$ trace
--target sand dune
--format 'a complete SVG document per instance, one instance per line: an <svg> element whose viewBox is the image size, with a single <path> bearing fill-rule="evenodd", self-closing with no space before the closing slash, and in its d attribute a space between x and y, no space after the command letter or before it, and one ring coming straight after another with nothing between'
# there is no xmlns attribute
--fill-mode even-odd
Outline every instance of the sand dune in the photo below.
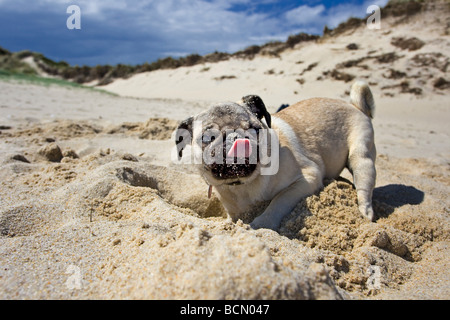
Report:
<svg viewBox="0 0 450 320"><path fill-rule="evenodd" d="M206 63L190 67L182 67L175 69L141 73L127 79L119 79L101 88L124 96L154 98L177 98L190 101L206 100L213 101L227 101L251 93L259 94L273 111L282 103L292 104L301 99L319 96L344 97L348 95L350 81L356 78L368 81L378 97L405 96L409 98L428 99L432 97L437 99L446 97L445 82L439 83L440 78L446 79L449 59L445 53L449 50L446 10L439 8L413 16L387 17L382 20L382 28L378 30L364 27L349 28L337 36L325 36L316 41L303 42L276 55L261 54L214 63Z"/></svg>
<svg viewBox="0 0 450 320"><path fill-rule="evenodd" d="M218 63L139 74L127 80L117 80L104 88L121 96L84 89L0 81L0 299L391 299L448 299L450 295L450 228L449 213L450 169L448 87L434 84L441 78L448 81L449 38L444 13L426 12L402 22L390 17L378 32L360 28L313 43L302 44L275 57L258 56L252 60L234 59ZM208 200L208 187L190 166L172 164L171 155L174 145L170 137L179 120L201 111L213 102L238 99L248 93L259 94L267 103L272 113L281 103L290 103L312 96L325 96L345 99L351 84L345 73L370 82L378 106L374 121L377 147L377 183L374 192L374 209L379 219L374 223L366 221L359 214L350 173L345 171L340 179L328 181L325 188L300 202L284 220L278 230L252 230L246 221L230 222L215 194ZM351 43L358 45L356 50L346 48ZM399 41L414 37L421 41ZM432 19L424 26L420 21Z"/></svg>

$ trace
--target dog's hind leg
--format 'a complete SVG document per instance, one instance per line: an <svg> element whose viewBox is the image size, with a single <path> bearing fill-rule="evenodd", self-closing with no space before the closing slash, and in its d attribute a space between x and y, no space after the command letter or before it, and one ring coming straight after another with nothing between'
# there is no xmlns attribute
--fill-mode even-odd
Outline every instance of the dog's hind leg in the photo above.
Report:
<svg viewBox="0 0 450 320"><path fill-rule="evenodd" d="M376 154L374 145L372 145L369 151L365 146L359 149L353 150L350 153L348 166L353 175L354 184L356 188L358 201L359 210L363 216L367 217L369 220L374 221L375 217L372 205L372 195L376 179L375 158Z"/></svg>

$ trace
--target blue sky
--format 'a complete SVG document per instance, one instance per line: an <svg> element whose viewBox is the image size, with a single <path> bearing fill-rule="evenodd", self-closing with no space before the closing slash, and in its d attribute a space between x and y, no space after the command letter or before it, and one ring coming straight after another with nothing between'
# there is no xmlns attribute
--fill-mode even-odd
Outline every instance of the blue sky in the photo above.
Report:
<svg viewBox="0 0 450 320"><path fill-rule="evenodd" d="M388 0L350 0L344 1L330 0L322 2L314 0L298 1L252 0L144 0L140 1L124 0L0 0L0 46L12 51L17 51L27 49L39 52L57 61L63 60L75 65L118 64L116 63L137 64L154 61L159 58L169 56L183 56L191 53L206 54L216 51L235 52L253 44L262 44L272 40L285 40L291 34L302 32L321 34L324 26L334 27L351 16L364 17L368 6L374 4L384 7ZM69 5L79 5L81 12L81 30L69 30L66 26L66 22L70 15L66 11Z"/></svg>

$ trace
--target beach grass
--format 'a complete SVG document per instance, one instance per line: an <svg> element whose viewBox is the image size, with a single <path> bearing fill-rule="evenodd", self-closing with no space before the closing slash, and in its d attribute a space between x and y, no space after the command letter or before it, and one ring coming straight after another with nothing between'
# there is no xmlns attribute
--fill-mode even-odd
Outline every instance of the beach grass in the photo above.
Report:
<svg viewBox="0 0 450 320"><path fill-rule="evenodd" d="M106 91L74 82L58 78L50 77L44 77L33 74L28 74L1 69L0 70L0 81L7 81L19 83L40 85L43 86L53 86L53 85L71 88L90 90L97 91L103 93L113 95L117 95Z"/></svg>

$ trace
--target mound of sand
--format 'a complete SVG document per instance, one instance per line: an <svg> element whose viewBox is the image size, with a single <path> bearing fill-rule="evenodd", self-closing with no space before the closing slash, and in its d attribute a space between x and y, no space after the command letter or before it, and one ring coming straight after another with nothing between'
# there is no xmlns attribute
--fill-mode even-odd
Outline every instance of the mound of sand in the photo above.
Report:
<svg viewBox="0 0 450 320"><path fill-rule="evenodd" d="M99 144L114 140L118 147L148 131L147 139L167 137L174 124L166 119L153 119L142 123L126 123L112 127L101 127L90 121L52 121L3 130L0 138L4 149L0 170L0 239L1 247L0 270L1 298L64 298L235 299L286 299L399 298L449 298L449 223L447 194L449 186L450 167L424 159L401 159L379 156L377 165L382 183L388 177L392 183L379 186L374 191L375 212L380 216L376 223L367 222L358 212L355 189L345 178L329 181L324 189L305 199L284 219L279 230L253 230L244 222L233 223L227 219L223 208L215 195L208 200L207 186L197 174L186 166L158 165L154 158L113 149L96 148ZM51 150L60 149L61 159L51 160L43 150ZM172 142L167 140L165 150L169 153ZM92 147L80 146L89 142ZM146 130L155 126L161 129Z"/></svg>
<svg viewBox="0 0 450 320"><path fill-rule="evenodd" d="M248 225L234 224L223 218L205 219L199 215L223 215L217 199L209 200L206 193L206 185L191 175L144 163L124 160L117 154L104 155L99 154L58 164L50 162L28 164L11 162L1 168L3 209L0 214L0 225L2 248L2 298L9 298L173 298L209 299L269 298L339 298L340 295L322 267L310 268L310 263L296 266L295 270L284 266L272 258L269 249L259 234L249 229ZM78 290L72 290L66 279L71 278L64 274L76 266L81 272ZM184 188L190 192L178 192Z"/></svg>

